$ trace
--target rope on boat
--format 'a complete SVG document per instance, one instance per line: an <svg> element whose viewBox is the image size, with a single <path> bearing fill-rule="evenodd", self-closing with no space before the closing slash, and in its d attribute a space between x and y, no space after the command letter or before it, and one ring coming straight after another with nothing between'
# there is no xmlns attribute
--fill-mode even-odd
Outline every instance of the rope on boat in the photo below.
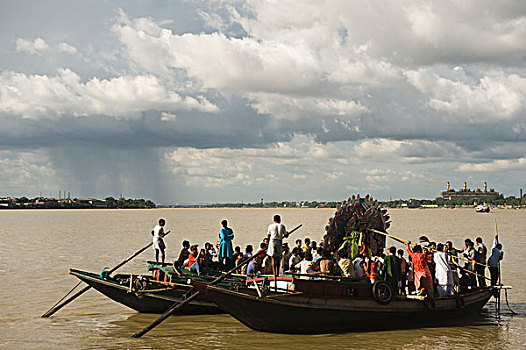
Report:
<svg viewBox="0 0 526 350"><path fill-rule="evenodd" d="M143 293L153 293L157 292L168 291L172 290L172 288L161 288L159 289L140 290L135 290L134 292L138 294Z"/></svg>

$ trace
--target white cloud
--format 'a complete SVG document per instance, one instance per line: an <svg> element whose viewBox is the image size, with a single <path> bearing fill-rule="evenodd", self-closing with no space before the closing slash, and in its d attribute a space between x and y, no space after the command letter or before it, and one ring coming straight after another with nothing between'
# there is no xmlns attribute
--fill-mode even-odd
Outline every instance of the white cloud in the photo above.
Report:
<svg viewBox="0 0 526 350"><path fill-rule="evenodd" d="M62 42L57 45L57 48L59 52L63 52L73 54L77 53L77 49L73 46L67 43L63 42Z"/></svg>
<svg viewBox="0 0 526 350"><path fill-rule="evenodd" d="M83 83L80 76L68 69L60 69L57 76L51 77L44 75L28 75L20 73L6 72L0 74L0 111L14 114L29 118L36 118L40 116L67 115L81 116L99 114L122 117L131 117L136 113L146 110L196 110L210 112L217 112L218 108L202 96L193 97L189 96L183 97L177 93L169 90L153 75L124 76L108 79L93 78Z"/></svg>
<svg viewBox="0 0 526 350"><path fill-rule="evenodd" d="M16 38L16 47L15 47L18 52L23 52L36 55L42 55L47 54L53 52L63 52L73 54L77 53L77 49L73 46L65 42L61 42L56 45L56 47L51 46L43 39L39 37L32 40L21 38Z"/></svg>
<svg viewBox="0 0 526 350"><path fill-rule="evenodd" d="M346 155L333 145L325 145L318 143L307 137L297 137L290 143L277 143L275 146L263 149L254 148L234 149L213 148L203 149L181 147L165 156L171 167L172 171L185 181L186 185L194 187L208 187L212 188L227 187L236 185L244 187L278 184L284 179L286 183L295 182L302 184L322 183L339 179L343 177L344 173L341 169L345 167L345 162L337 162L338 159L345 159ZM289 170L292 175L288 175Z"/></svg>
<svg viewBox="0 0 526 350"><path fill-rule="evenodd" d="M516 74L507 74L501 71L488 71L485 76L478 80L464 81L444 78L426 68L422 68L417 71L408 71L406 74L410 83L424 94L429 96L428 104L431 108L453 114L458 118L466 119L470 121L491 120L495 118L508 119L512 117L518 112L524 109L523 101L526 97L526 79ZM455 72L460 71L456 67Z"/></svg>
<svg viewBox="0 0 526 350"><path fill-rule="evenodd" d="M50 49L49 45L42 38L38 37L32 41L27 39L19 38L16 39L16 50L20 52L25 52L31 54L41 55Z"/></svg>
<svg viewBox="0 0 526 350"><path fill-rule="evenodd" d="M299 98L287 95L266 93L256 93L248 95L251 100L250 106L261 114L269 114L279 119L283 118L290 119L296 119L303 116L340 116L355 117L370 111L357 101L332 98L327 98L303 97Z"/></svg>
<svg viewBox="0 0 526 350"><path fill-rule="evenodd" d="M458 170L464 172L499 172L513 170L519 170L526 169L526 158L519 158L517 159L502 159L494 160L490 162L482 163L469 163L463 164L458 167Z"/></svg>
<svg viewBox="0 0 526 350"><path fill-rule="evenodd" d="M161 120L164 121L172 121L177 119L177 115L173 113L162 112L161 115Z"/></svg>

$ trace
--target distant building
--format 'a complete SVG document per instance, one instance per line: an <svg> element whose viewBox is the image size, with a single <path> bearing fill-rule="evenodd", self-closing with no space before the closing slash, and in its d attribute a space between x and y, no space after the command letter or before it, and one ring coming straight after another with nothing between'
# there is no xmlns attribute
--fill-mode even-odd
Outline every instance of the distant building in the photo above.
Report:
<svg viewBox="0 0 526 350"><path fill-rule="evenodd" d="M492 198L500 196L500 193L495 191L492 187L488 192L487 187L487 182L484 182L483 190L478 189L476 190L472 190L467 188L467 182L464 182L463 190L457 191L450 187L450 182L447 183L446 191L441 192L440 198L450 200L458 198L467 199L479 199Z"/></svg>
<svg viewBox="0 0 526 350"><path fill-rule="evenodd" d="M102 200L91 198L76 198L72 201L78 204L90 205L94 207L95 208L104 208L108 207L108 204L106 200Z"/></svg>

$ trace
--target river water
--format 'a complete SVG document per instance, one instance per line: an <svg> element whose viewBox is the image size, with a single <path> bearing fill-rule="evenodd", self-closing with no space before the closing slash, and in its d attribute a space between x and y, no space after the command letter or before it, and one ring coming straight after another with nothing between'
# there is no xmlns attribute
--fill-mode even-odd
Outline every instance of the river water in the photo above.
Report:
<svg viewBox="0 0 526 350"><path fill-rule="evenodd" d="M479 349L526 349L526 283L525 279L526 223L526 210L495 210L488 214L477 214L471 209L389 210L393 223L389 233L413 240L424 234L437 242L451 240L459 248L465 238L481 236L490 249L496 219L505 254L502 281L515 287L509 294L511 308L520 315L504 313L499 320L495 316L493 301L485 307L483 323L476 325L379 332L318 335L306 336L269 334L252 331L227 315L172 317L139 340L129 337L154 320L158 315L140 314L108 299L94 290L89 291L48 319L41 319L41 315L78 282L66 273L70 267L96 271L115 265L151 241L150 231L160 217L164 217L172 233L166 239L168 260L173 260L178 255L183 238L199 244L216 241L220 221L227 218L236 235L234 245L258 244L274 214L279 211L289 230L300 223L304 226L289 239L309 237L319 241L324 227L334 210L330 209L156 209L150 210L0 210L0 348L13 349L257 349L287 348L314 349L339 348L441 349L448 348ZM145 273L145 261L153 258L153 250L148 250L118 271ZM388 245L398 245L388 239Z"/></svg>

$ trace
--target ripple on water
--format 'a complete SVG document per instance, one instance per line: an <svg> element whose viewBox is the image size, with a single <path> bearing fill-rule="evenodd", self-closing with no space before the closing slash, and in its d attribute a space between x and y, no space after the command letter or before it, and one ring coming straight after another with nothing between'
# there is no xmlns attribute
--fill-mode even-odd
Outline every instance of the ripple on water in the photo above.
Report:
<svg viewBox="0 0 526 350"><path fill-rule="evenodd" d="M466 237L482 236L486 243L491 243L493 231L493 219L497 218L505 253L503 268L503 281L515 285L509 294L510 306L519 316L504 315L499 321L494 319L494 304L490 304L484 314L487 322L469 326L420 329L380 332L297 336L254 332L227 315L213 315L172 317L140 340L129 337L154 320L158 316L138 314L92 290L86 293L49 319L41 319L41 315L77 283L76 279L66 274L70 266L98 272L103 266L114 266L152 239L148 232L159 217L166 217L169 228L175 232L166 238L168 259L172 260L178 253L181 241L185 239L202 244L215 239L219 220L226 218L231 222L236 234L235 245L255 244L262 236L275 209L250 210L212 209L181 210L177 209L160 209L148 211L115 211L111 210L81 211L70 210L2 212L0 252L0 283L4 286L0 300L0 348L12 349L250 349L297 348L301 350L335 348L445 349L450 348L475 349L526 349L526 280L523 268L526 263L526 237L522 234L526 223L526 211L496 211L489 216L477 216L466 210L390 210L393 225L389 232L414 240L423 233L438 241L451 240L459 247ZM294 237L319 239L332 210L280 209L285 224L304 224ZM145 271L145 261L152 258L152 252L148 250L123 268L122 272ZM108 228L120 227L109 235ZM18 237L24 237L26 241L22 245Z"/></svg>

